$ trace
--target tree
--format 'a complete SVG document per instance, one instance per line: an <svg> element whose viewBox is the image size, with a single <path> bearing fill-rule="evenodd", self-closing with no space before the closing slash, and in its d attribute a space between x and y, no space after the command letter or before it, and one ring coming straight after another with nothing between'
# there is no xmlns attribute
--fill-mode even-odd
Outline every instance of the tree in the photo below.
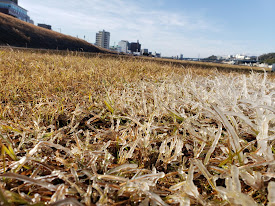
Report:
<svg viewBox="0 0 275 206"><path fill-rule="evenodd" d="M204 59L209 60L217 60L217 56L213 55L210 56Z"/></svg>

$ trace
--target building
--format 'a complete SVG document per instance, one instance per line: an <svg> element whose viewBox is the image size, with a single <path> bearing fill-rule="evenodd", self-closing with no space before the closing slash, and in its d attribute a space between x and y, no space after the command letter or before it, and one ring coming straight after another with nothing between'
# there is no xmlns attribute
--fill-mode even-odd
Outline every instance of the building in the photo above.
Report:
<svg viewBox="0 0 275 206"><path fill-rule="evenodd" d="M118 44L118 45L121 49L120 48L120 52L128 53L128 50L129 42L125 40L121 40Z"/></svg>
<svg viewBox="0 0 275 206"><path fill-rule="evenodd" d="M51 25L44 24L38 23L38 26L46 29L52 30L52 29Z"/></svg>
<svg viewBox="0 0 275 206"><path fill-rule="evenodd" d="M121 51L121 47L117 45L113 45L115 46L110 46L109 50L120 53Z"/></svg>
<svg viewBox="0 0 275 206"><path fill-rule="evenodd" d="M272 64L272 72L275 72L275 64Z"/></svg>
<svg viewBox="0 0 275 206"><path fill-rule="evenodd" d="M155 52L154 55L156 57L161 58L161 53L159 53ZM177 58L178 60L178 57Z"/></svg>
<svg viewBox="0 0 275 206"><path fill-rule="evenodd" d="M240 60L251 59L245 55L239 54L238 54L234 57L238 60Z"/></svg>
<svg viewBox="0 0 275 206"><path fill-rule="evenodd" d="M27 10L23 8L18 5L18 0L0 0L0 12L17 18L26 22L33 23L33 22L27 14Z"/></svg>
<svg viewBox="0 0 275 206"><path fill-rule="evenodd" d="M147 49L141 49L141 55L143 55L148 56L149 54L149 50Z"/></svg>
<svg viewBox="0 0 275 206"><path fill-rule="evenodd" d="M137 42L133 42L129 44L128 49L131 53L138 52L142 51L141 50L141 43L140 45L138 39Z"/></svg>
<svg viewBox="0 0 275 206"><path fill-rule="evenodd" d="M102 31L98 31L100 32L96 33L96 41L95 45L103 48L109 49L110 48L109 44L110 46L110 32L108 32L104 30Z"/></svg>

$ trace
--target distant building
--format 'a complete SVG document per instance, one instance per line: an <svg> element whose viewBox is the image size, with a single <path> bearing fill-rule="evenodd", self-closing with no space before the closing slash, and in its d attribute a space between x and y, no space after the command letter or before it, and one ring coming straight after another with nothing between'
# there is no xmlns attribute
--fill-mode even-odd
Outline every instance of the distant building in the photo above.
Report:
<svg viewBox="0 0 275 206"><path fill-rule="evenodd" d="M265 63L261 63L256 66L263 68L267 68L268 66L269 65Z"/></svg>
<svg viewBox="0 0 275 206"><path fill-rule="evenodd" d="M234 58L234 56L233 55L229 55L225 58L228 59L229 59L229 60Z"/></svg>
<svg viewBox="0 0 275 206"><path fill-rule="evenodd" d="M113 45L115 46L110 46L109 50L120 53L121 51L121 47L117 45Z"/></svg>
<svg viewBox="0 0 275 206"><path fill-rule="evenodd" d="M129 44L128 49L128 51L129 49L131 53L138 52L142 51L141 50L141 43L140 45L138 39L137 42L133 42Z"/></svg>
<svg viewBox="0 0 275 206"><path fill-rule="evenodd" d="M149 50L147 49L141 49L141 55L149 55Z"/></svg>
<svg viewBox="0 0 275 206"><path fill-rule="evenodd" d="M18 0L0 0L0 12L17 18L26 22L33 23L33 22L27 14L27 10L23 8L18 5Z"/></svg>
<svg viewBox="0 0 275 206"><path fill-rule="evenodd" d="M98 31L100 32L96 33L96 41L95 45L106 49L109 49L110 48L109 44L110 46L110 32L108 32L104 30L102 31Z"/></svg>
<svg viewBox="0 0 275 206"><path fill-rule="evenodd" d="M52 30L51 25L44 24L38 23L38 26L46 29Z"/></svg>
<svg viewBox="0 0 275 206"><path fill-rule="evenodd" d="M122 53L122 48L121 47L117 45L116 47L116 51L120 53L121 51Z"/></svg>
<svg viewBox="0 0 275 206"><path fill-rule="evenodd" d="M120 52L128 53L128 50L129 42L125 40L121 40L118 44L118 45L121 49L120 48Z"/></svg>
<svg viewBox="0 0 275 206"><path fill-rule="evenodd" d="M240 54L238 54L234 57L239 60L243 60L247 58L247 56Z"/></svg>
<svg viewBox="0 0 275 206"><path fill-rule="evenodd" d="M159 53L155 52L154 55L156 57L161 58L161 53ZM178 60L178 57L177 58Z"/></svg>
<svg viewBox="0 0 275 206"><path fill-rule="evenodd" d="M275 64L272 64L272 72L275 72Z"/></svg>

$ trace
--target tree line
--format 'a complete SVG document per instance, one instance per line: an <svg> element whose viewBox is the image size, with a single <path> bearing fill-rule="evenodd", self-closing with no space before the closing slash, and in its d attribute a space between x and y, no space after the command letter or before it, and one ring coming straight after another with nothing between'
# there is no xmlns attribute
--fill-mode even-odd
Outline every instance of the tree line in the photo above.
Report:
<svg viewBox="0 0 275 206"><path fill-rule="evenodd" d="M260 56L259 57L259 61L265 63L270 64L274 64L275 62L275 53L267 53L269 54L264 54Z"/></svg>

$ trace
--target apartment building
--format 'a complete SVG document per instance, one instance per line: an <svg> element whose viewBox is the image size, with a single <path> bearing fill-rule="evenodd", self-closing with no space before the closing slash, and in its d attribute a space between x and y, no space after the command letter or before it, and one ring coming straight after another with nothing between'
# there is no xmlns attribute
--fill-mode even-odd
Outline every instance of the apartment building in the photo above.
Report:
<svg viewBox="0 0 275 206"><path fill-rule="evenodd" d="M96 41L95 45L106 49L109 49L110 48L109 44L110 46L110 32L108 32L104 30L102 31L98 31L100 32L96 33Z"/></svg>

